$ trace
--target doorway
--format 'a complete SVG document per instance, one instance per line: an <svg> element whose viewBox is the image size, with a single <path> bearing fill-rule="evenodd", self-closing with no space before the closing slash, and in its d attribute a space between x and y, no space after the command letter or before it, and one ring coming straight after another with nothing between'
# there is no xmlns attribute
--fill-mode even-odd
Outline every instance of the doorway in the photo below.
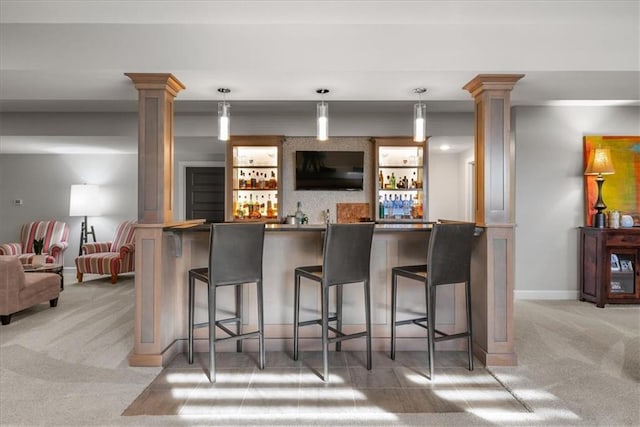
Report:
<svg viewBox="0 0 640 427"><path fill-rule="evenodd" d="M185 219L204 219L208 222L224 222L225 214L225 167L186 167L185 210Z"/></svg>

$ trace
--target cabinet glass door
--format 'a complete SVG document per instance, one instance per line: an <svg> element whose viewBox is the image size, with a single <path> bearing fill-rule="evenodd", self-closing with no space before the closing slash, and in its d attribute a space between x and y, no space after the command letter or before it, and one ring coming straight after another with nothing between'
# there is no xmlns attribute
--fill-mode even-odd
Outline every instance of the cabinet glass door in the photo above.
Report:
<svg viewBox="0 0 640 427"><path fill-rule="evenodd" d="M278 176L278 146L234 146L233 151L232 192L233 214L234 220L261 219L274 219L278 217L278 193L279 189Z"/></svg>
<svg viewBox="0 0 640 427"><path fill-rule="evenodd" d="M377 177L377 183L378 209L376 215L376 220L383 221L422 220L424 216L424 205L425 197L424 192L425 184L424 180L425 172L422 146L378 146L377 158L378 162L376 173Z"/></svg>
<svg viewBox="0 0 640 427"><path fill-rule="evenodd" d="M637 293L636 272L637 267L636 256L636 251L630 250L619 249L610 251L610 280L608 288L608 294L610 298L622 297L626 297Z"/></svg>

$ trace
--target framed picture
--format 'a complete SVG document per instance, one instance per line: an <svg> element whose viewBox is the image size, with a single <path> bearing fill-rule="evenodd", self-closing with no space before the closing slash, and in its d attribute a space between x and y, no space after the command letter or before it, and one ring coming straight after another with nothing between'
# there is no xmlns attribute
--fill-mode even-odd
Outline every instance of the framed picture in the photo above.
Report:
<svg viewBox="0 0 640 427"><path fill-rule="evenodd" d="M620 270L623 272L633 272L633 264L631 260L620 260Z"/></svg>
<svg viewBox="0 0 640 427"><path fill-rule="evenodd" d="M619 272L621 268L620 266L620 262L618 256L615 254L611 254L611 271Z"/></svg>
<svg viewBox="0 0 640 427"><path fill-rule="evenodd" d="M602 199L607 206L607 210L617 210L622 214L631 215L636 225L640 224L640 136L584 136L584 166L583 171L585 170L592 150L596 148L609 148L615 173L604 177L605 181L602 188ZM592 226L593 215L596 211L593 207L597 199L597 191L596 176L584 175L585 191L585 226Z"/></svg>

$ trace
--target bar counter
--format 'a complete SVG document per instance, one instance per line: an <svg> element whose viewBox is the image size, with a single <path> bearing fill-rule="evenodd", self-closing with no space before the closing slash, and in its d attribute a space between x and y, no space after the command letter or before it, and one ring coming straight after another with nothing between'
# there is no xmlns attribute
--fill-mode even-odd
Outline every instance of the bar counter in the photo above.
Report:
<svg viewBox="0 0 640 427"><path fill-rule="evenodd" d="M134 350L129 360L133 366L165 366L177 353L186 351L188 270L192 268L207 266L209 235L209 225L195 222L157 225L141 224L136 230L136 256L136 309ZM267 350L292 350L293 294L294 269L301 265L322 264L324 224L297 225L267 224L264 244L263 267L265 341ZM425 263L430 224L376 224L371 253L372 342L374 350L387 350L390 344L391 267ZM438 329L449 332L465 329L464 288L459 286L438 289L437 308ZM344 328L348 333L364 330L363 286L358 284L344 286L343 306ZM399 281L398 320L424 310L424 290L418 283ZM425 330L417 326L398 328L398 350L426 350ZM301 320L319 318L319 287L302 281ZM256 302L255 287L249 285L244 293L245 330L256 329ZM300 350L320 350L320 328L301 328ZM196 322L207 321L206 284L199 284L196 290ZM218 312L232 311L234 306L232 287L219 290ZM207 327L195 331L195 352L207 352ZM365 350L365 343L363 339L343 342L343 350ZM438 343L440 349L465 349L463 340ZM235 351L234 342L224 342L217 347L222 351ZM245 350L257 351L257 340L245 340Z"/></svg>

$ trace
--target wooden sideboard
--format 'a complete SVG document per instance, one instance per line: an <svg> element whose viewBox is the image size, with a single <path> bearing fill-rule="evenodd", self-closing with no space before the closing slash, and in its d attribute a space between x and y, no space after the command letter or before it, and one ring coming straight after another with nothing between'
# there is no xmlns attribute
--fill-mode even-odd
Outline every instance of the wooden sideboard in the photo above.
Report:
<svg viewBox="0 0 640 427"><path fill-rule="evenodd" d="M580 300L595 302L597 307L602 307L606 304L622 303L627 304L635 304L640 303L640 273L639 269L640 261L640 228L602 228L580 227L580 254Z"/></svg>

